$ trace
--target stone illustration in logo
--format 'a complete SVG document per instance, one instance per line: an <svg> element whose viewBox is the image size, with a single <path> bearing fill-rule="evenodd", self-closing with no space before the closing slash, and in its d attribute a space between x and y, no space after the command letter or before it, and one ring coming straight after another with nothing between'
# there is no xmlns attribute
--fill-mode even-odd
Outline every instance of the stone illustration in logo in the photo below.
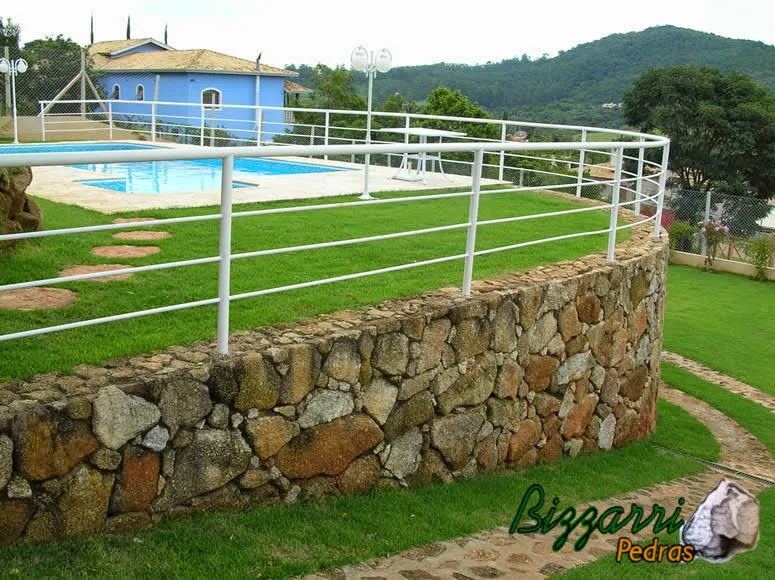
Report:
<svg viewBox="0 0 775 580"><path fill-rule="evenodd" d="M756 498L740 485L727 479L722 479L716 487L702 501L695 512L679 531L681 544L694 546L695 556L713 563L722 563L728 561L736 554L755 548L759 535L759 504Z"/></svg>

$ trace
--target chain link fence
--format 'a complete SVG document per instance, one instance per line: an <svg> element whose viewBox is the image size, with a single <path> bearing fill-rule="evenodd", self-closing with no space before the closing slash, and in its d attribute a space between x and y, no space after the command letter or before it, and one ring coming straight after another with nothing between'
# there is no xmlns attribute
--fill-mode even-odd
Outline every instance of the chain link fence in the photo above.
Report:
<svg viewBox="0 0 775 580"><path fill-rule="evenodd" d="M718 244L716 257L740 262L753 263L751 244L757 237L768 236L775 239L775 206L767 200L748 197L679 189L666 195L663 225L668 228L673 249L684 252L703 255L708 252L708 241L702 233L704 223L713 222L729 230L722 241Z"/></svg>

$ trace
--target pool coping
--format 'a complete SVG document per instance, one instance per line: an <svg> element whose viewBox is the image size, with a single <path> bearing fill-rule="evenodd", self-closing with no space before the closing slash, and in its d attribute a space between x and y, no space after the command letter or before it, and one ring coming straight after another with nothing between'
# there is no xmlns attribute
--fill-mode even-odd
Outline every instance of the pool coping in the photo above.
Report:
<svg viewBox="0 0 775 580"><path fill-rule="evenodd" d="M27 190L30 195L57 202L75 205L106 214L157 209L212 206L220 204L220 189L191 192L156 194L138 194L118 192L78 183L78 180L122 178L114 174L94 172L67 166L33 167L33 180ZM350 171L274 175L238 176L240 181L254 186L233 189L233 204L341 196L363 193L363 165L323 159L289 156L267 158L326 166ZM426 184L393 179L398 168L372 165L369 172L370 191L420 191L428 189L459 187L471 187L471 177L456 175L444 175L428 172ZM117 141L81 141L76 143L122 143L171 148L200 147L192 145L126 140ZM483 186L504 183L491 179L482 179Z"/></svg>

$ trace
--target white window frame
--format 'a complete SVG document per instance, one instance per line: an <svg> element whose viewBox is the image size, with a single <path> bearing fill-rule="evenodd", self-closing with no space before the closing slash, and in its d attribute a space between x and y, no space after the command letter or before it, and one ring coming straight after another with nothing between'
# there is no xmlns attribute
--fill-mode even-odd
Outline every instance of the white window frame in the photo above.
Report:
<svg viewBox="0 0 775 580"><path fill-rule="evenodd" d="M144 86L142 83L138 83L136 87L135 98L136 101L144 101ZM142 98L138 98L138 93L139 95L140 91L142 91Z"/></svg>
<svg viewBox="0 0 775 580"><path fill-rule="evenodd" d="M111 94L111 100L120 100L121 96L121 91L120 86L118 83L114 83Z"/></svg>
<svg viewBox="0 0 775 580"><path fill-rule="evenodd" d="M217 111L222 110L222 101L223 95L221 90L217 88L213 87L203 88L200 94L200 102L205 110L212 110ZM213 91L218 94L218 105L206 104L204 101L204 94L209 91Z"/></svg>

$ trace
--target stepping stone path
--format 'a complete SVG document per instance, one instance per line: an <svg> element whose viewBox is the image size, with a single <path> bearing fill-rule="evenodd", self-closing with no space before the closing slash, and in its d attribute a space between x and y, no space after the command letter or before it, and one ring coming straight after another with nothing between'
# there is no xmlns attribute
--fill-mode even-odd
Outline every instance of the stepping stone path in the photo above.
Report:
<svg viewBox="0 0 775 580"><path fill-rule="evenodd" d="M575 553L572 545L582 532L575 530L559 553L552 550L552 542L562 531L559 526L547 534L509 534L507 527L503 526L464 537L417 547L388 558L377 559L305 576L307 580L353 579L386 580L412 580L506 578L542 579L594 561L615 551L619 537L628 537L636 541L649 541L654 537L651 525L639 534L632 534L629 526L614 535L593 534L584 550ZM766 446L733 420L709 405L663 383L660 387L660 396L680 406L708 427L721 446L719 464L775 482L775 464ZM681 512L688 517L721 479L726 478L737 482L754 495L766 488L763 484L718 470L712 470L576 507L578 514L591 504L601 512L611 506L637 504L648 514L654 502L664 506L676 506L679 497L686 498Z"/></svg>
<svg viewBox="0 0 775 580"><path fill-rule="evenodd" d="M78 299L78 294L70 290L58 288L36 287L32 287L0 292L0 309L28 311L38 309L52 309L61 308L75 303Z"/></svg>
<svg viewBox="0 0 775 580"><path fill-rule="evenodd" d="M58 288L34 287L8 291L0 292L0 309L17 310L53 309L65 307L78 301L78 294L70 290ZM110 258L142 258L159 252L160 248L156 246L144 246L115 245L94 247L91 252L95 256ZM123 264L112 264L110 265L82 265L69 268L59 272L59 277L96 272L116 270L131 267ZM170 232L156 231L128 231L115 234L113 238L127 240L157 240L171 237ZM117 218L113 220L113 224L132 223L144 223L156 221L156 218L138 217L134 218ZM105 282L124 279L132 274L123 274L89 279L93 282Z"/></svg>
<svg viewBox="0 0 775 580"><path fill-rule="evenodd" d="M153 240L166 239L171 237L171 233L164 231L128 231L115 234L112 237L116 239L125 240L131 240L135 241L142 240Z"/></svg>
<svg viewBox="0 0 775 580"><path fill-rule="evenodd" d="M91 253L96 256L110 258L141 258L160 252L159 246L143 246L121 245L113 245L111 246L99 246L92 249Z"/></svg>
<svg viewBox="0 0 775 580"><path fill-rule="evenodd" d="M80 265L65 269L59 272L60 277L116 270L127 268L131 268L132 266L121 264L103 264L99 265ZM131 276L131 273L87 279L86 281L103 283L106 282L125 279Z"/></svg>

